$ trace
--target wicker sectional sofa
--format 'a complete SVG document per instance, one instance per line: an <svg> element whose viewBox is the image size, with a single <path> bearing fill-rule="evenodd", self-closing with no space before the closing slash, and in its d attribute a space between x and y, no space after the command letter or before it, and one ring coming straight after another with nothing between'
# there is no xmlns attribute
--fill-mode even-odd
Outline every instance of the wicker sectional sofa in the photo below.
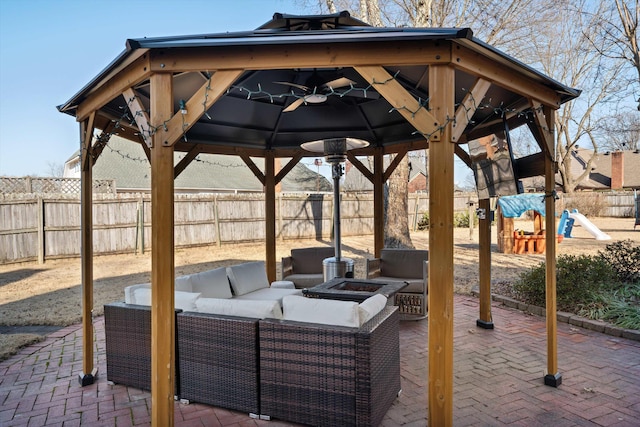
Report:
<svg viewBox="0 0 640 427"><path fill-rule="evenodd" d="M199 402L249 413L253 417L272 418L314 425L377 425L392 404L400 389L398 307L386 306L386 299L381 294L362 303L313 299L295 295L287 295L275 303L283 310L281 317L264 312L253 316L210 313L176 309L176 396L185 401ZM151 345L150 307L119 302L105 305L105 319L107 378L113 382L145 389L150 389Z"/></svg>

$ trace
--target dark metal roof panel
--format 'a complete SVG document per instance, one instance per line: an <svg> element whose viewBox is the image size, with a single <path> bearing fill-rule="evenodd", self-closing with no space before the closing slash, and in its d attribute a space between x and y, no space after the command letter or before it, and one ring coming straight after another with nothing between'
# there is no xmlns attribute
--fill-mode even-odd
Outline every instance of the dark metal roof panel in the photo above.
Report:
<svg viewBox="0 0 640 427"><path fill-rule="evenodd" d="M138 48L158 49L163 48L207 47L257 45L304 44L363 42L361 41L388 41L413 39L418 40L446 40L472 37L472 31L467 28L394 28L364 27L345 27L335 30L306 30L300 31L260 30L240 32L198 35L131 39L127 40L127 46L133 49Z"/></svg>
<svg viewBox="0 0 640 427"><path fill-rule="evenodd" d="M458 42L466 47L492 57L491 58L495 61L503 64L513 69L517 69L545 85L560 93L563 103L578 97L582 90L575 89L561 83L543 73L511 56L492 46L474 37L472 37L467 40L459 40Z"/></svg>

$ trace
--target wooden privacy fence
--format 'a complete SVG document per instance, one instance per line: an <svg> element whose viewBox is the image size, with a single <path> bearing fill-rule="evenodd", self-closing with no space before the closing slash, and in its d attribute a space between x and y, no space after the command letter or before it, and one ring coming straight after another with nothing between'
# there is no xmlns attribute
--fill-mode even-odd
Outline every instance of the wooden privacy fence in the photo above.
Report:
<svg viewBox="0 0 640 427"><path fill-rule="evenodd" d="M77 195L39 196L22 195L0 199L0 263L31 261L80 256L80 201ZM215 194L181 195L175 196L175 246L179 247L261 241L265 239L264 194ZM134 252L141 253L150 248L151 205L148 194L126 195L95 194L93 204L94 254L108 254ZM333 220L333 194L278 194L276 201L276 232L279 240L304 239L331 239ZM369 193L344 193L341 197L341 234L345 236L373 234L373 195ZM602 216L634 217L633 193L579 193L560 201L558 206L570 208L574 199L579 198L581 204L589 204L589 197L599 197L597 203L604 205ZM409 194L409 228L415 230L418 222L428 210L428 194ZM459 193L454 200L454 211L467 213L471 202L477 207L476 193Z"/></svg>

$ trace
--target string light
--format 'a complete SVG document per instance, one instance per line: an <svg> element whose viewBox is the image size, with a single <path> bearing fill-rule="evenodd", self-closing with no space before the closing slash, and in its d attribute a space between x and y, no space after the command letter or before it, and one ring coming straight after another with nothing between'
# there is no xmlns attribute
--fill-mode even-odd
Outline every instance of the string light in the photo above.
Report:
<svg viewBox="0 0 640 427"><path fill-rule="evenodd" d="M150 113L146 110L139 110L134 113L134 117L130 116L132 102L136 100L135 96L127 100L126 106L118 106L123 112L120 118L112 120L113 125L110 131L101 133L97 138L96 145L103 148L107 143L112 135L117 135L119 130L124 130L122 123L127 121L130 125L141 129L135 134L141 136L146 143L161 128L168 132L168 119L156 127L149 125L149 129L144 129L137 125L136 118ZM494 114L499 117L516 112L518 117L523 117L530 123L535 123L533 113L542 111L542 105L519 112L513 108L508 108L501 102L499 106L492 106L490 97L487 101L483 99L479 102L474 98L472 92L468 92L469 96L470 106L460 103L455 105L456 109L464 108L466 122L470 124L477 124L473 118L476 111L488 109L492 109ZM276 98L293 97L297 99L305 99L310 93L298 94L293 90L282 93L273 94L265 91L259 83L256 90L242 86L234 85L227 89L227 94L234 91L246 92L246 99L256 99L268 97L272 104ZM394 75L383 81L378 81L374 78L372 83L364 87L356 87L351 83L347 89L335 90L330 86L324 95L343 97L355 91L362 92L363 96L367 98L367 92L372 90L377 85L385 85L392 81L397 80L398 70ZM388 113L402 110L407 111L414 117L422 109L430 111L429 103L430 99L416 98L418 109L411 109L405 105L391 108ZM456 119L447 115L445 121L437 126L432 132L426 133L419 131L411 132L412 136L419 135L428 140L438 133L442 134L445 128L452 122L455 126ZM203 114L207 119L213 120L207 111L207 103L211 86L211 75L208 71L203 74L207 77L203 103ZM184 117L188 113L185 101L181 99L178 104L182 118L183 140L188 143L186 132L189 126ZM196 157L195 161L204 162L223 167L231 167L226 165L204 161ZM550 128L541 122L541 127L545 132L550 132ZM238 168L244 165L237 165Z"/></svg>

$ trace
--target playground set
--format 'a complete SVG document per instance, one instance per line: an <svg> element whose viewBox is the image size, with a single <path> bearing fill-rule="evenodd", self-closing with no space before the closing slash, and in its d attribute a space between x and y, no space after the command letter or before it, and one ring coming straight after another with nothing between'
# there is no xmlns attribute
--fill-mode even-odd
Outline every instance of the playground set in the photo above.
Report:
<svg viewBox="0 0 640 427"><path fill-rule="evenodd" d="M542 218L545 214L544 194L533 193L499 197L497 201L497 214L498 250L503 253L524 254L544 254L546 247L546 240ZM561 243L564 238L571 238L574 225L580 225L598 240L611 240L610 236L604 233L575 208L573 211L564 210L559 219L557 231L557 243ZM514 219L528 211L533 211L534 232L514 229ZM638 207L636 207L636 224L638 224Z"/></svg>

